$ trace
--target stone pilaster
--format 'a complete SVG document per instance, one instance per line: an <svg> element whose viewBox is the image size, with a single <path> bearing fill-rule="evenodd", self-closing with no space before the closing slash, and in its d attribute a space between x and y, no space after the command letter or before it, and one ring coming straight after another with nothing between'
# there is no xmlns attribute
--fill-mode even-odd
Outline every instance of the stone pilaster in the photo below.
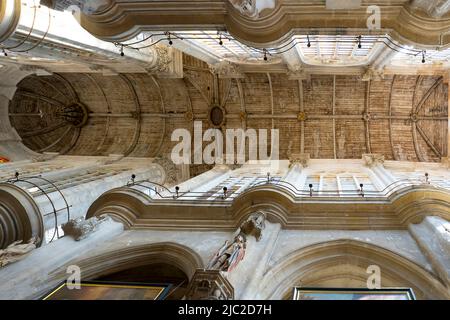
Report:
<svg viewBox="0 0 450 320"><path fill-rule="evenodd" d="M448 286L450 285L450 223L442 218L434 216L428 216L419 224L410 224L408 229L424 254L428 259L440 279Z"/></svg>
<svg viewBox="0 0 450 320"><path fill-rule="evenodd" d="M392 175L384 166L384 162L385 160L383 155L377 154L363 154L362 159L365 165L366 166L372 170L372 171L375 175L382 183L385 187L391 184L397 180L392 176Z"/></svg>

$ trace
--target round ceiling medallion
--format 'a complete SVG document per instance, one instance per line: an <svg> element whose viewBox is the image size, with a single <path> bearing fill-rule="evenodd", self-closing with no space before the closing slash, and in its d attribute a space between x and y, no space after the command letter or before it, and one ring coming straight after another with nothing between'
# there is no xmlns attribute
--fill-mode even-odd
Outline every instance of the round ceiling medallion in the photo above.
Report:
<svg viewBox="0 0 450 320"><path fill-rule="evenodd" d="M225 109L217 105L215 105L210 108L208 119L212 127L218 128L222 127L225 123Z"/></svg>

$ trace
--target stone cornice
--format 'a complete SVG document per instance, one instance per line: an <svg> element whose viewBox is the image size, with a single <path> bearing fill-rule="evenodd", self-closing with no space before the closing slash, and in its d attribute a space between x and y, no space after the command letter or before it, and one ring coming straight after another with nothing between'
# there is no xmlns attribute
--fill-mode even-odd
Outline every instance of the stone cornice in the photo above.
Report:
<svg viewBox="0 0 450 320"><path fill-rule="evenodd" d="M97 37L111 41L118 41L130 38L143 30L180 30L204 28L220 29L225 28L235 37L245 43L262 46L275 43L286 38L296 29L309 29L324 30L331 32L346 29L347 33L359 34L368 32L366 23L368 15L365 7L357 10L327 10L324 5L313 5L290 1L279 2L277 7L261 18L251 19L241 14L227 1L160 1L134 2L118 1L107 10L87 16L82 16L81 22L82 26ZM409 6L393 5L380 5L382 11L381 22L382 29L378 33L390 33L393 38L407 43L428 46L446 45L450 44L450 34L446 34L450 27L450 19L446 17L436 19L416 10L412 10Z"/></svg>
<svg viewBox="0 0 450 320"><path fill-rule="evenodd" d="M386 198L352 198L348 199L336 198L304 198L300 200L296 199L286 190L270 186L264 185L259 187L252 188L242 194L233 201L165 200L152 200L140 192L129 188L119 188L106 193L93 203L88 212L87 217L98 216L107 213L124 223L130 228L137 229L143 229L148 228L166 230L182 229L195 230L235 230L250 213L260 210L266 211L268 220L279 223L286 229L349 230L374 229L382 230L399 229L406 229L409 223L419 223L426 215L435 215L450 220L450 192L425 185L404 188L396 191Z"/></svg>

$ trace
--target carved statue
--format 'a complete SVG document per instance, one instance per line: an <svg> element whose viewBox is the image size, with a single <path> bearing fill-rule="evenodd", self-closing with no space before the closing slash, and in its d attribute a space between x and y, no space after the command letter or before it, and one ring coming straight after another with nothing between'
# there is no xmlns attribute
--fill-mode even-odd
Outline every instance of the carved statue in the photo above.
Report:
<svg viewBox="0 0 450 320"><path fill-rule="evenodd" d="M6 249L0 250L0 268L23 259L33 250L36 249L36 245L40 240L37 238L33 237L27 243L23 243L23 240L17 241L9 245Z"/></svg>
<svg viewBox="0 0 450 320"><path fill-rule="evenodd" d="M275 0L229 0L230 3L243 15L254 19L259 18L261 12L265 9L271 9L275 8Z"/></svg>
<svg viewBox="0 0 450 320"><path fill-rule="evenodd" d="M104 222L111 219L107 216L103 216L99 218L95 217L86 220L82 217L77 218L69 221L61 226L66 236L71 236L77 241L84 239L90 234L96 231L97 227Z"/></svg>
<svg viewBox="0 0 450 320"><path fill-rule="evenodd" d="M247 235L254 235L258 242L262 237L262 230L264 230L266 217L265 213L261 212L255 212L249 216L245 222L243 222L238 230L239 233L243 233Z"/></svg>
<svg viewBox="0 0 450 320"><path fill-rule="evenodd" d="M211 259L206 268L209 270L218 270L226 272L231 272L244 258L247 245L247 235L253 235L258 242L262 237L262 230L265 229L266 213L258 211L249 216L240 226L235 233L233 242L231 243L227 240L224 244Z"/></svg>
<svg viewBox="0 0 450 320"><path fill-rule="evenodd" d="M246 238L244 234L240 233L235 237L233 242L230 244L228 240L225 243L218 251L207 266L207 269L214 269L226 272L231 272L239 263L243 259L245 255L246 245Z"/></svg>

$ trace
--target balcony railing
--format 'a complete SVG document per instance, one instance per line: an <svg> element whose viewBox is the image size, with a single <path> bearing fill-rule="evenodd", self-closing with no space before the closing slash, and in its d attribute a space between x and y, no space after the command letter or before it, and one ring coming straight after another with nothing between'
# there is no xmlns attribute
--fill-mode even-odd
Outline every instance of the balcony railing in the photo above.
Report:
<svg viewBox="0 0 450 320"><path fill-rule="evenodd" d="M352 189L330 190L323 189L317 190L317 186L312 185L308 190L303 190L284 180L275 180L267 179L263 181L257 181L233 191L231 191L225 186L220 185L219 190L211 191L197 191L183 190L178 187L174 187L170 189L157 183L145 180L135 182L133 178L127 185L128 187L138 191L148 196L153 200L193 200L205 202L229 202L234 200L244 193L256 189L263 189L266 187L278 189L285 192L298 201L310 199L323 198L346 198L346 200L371 198L370 199L378 198L379 199L387 198L396 192L410 188L425 187L446 190L450 192L450 188L445 188L428 178L424 179L409 178L398 180L388 185L383 190L365 190L362 183L359 188Z"/></svg>

